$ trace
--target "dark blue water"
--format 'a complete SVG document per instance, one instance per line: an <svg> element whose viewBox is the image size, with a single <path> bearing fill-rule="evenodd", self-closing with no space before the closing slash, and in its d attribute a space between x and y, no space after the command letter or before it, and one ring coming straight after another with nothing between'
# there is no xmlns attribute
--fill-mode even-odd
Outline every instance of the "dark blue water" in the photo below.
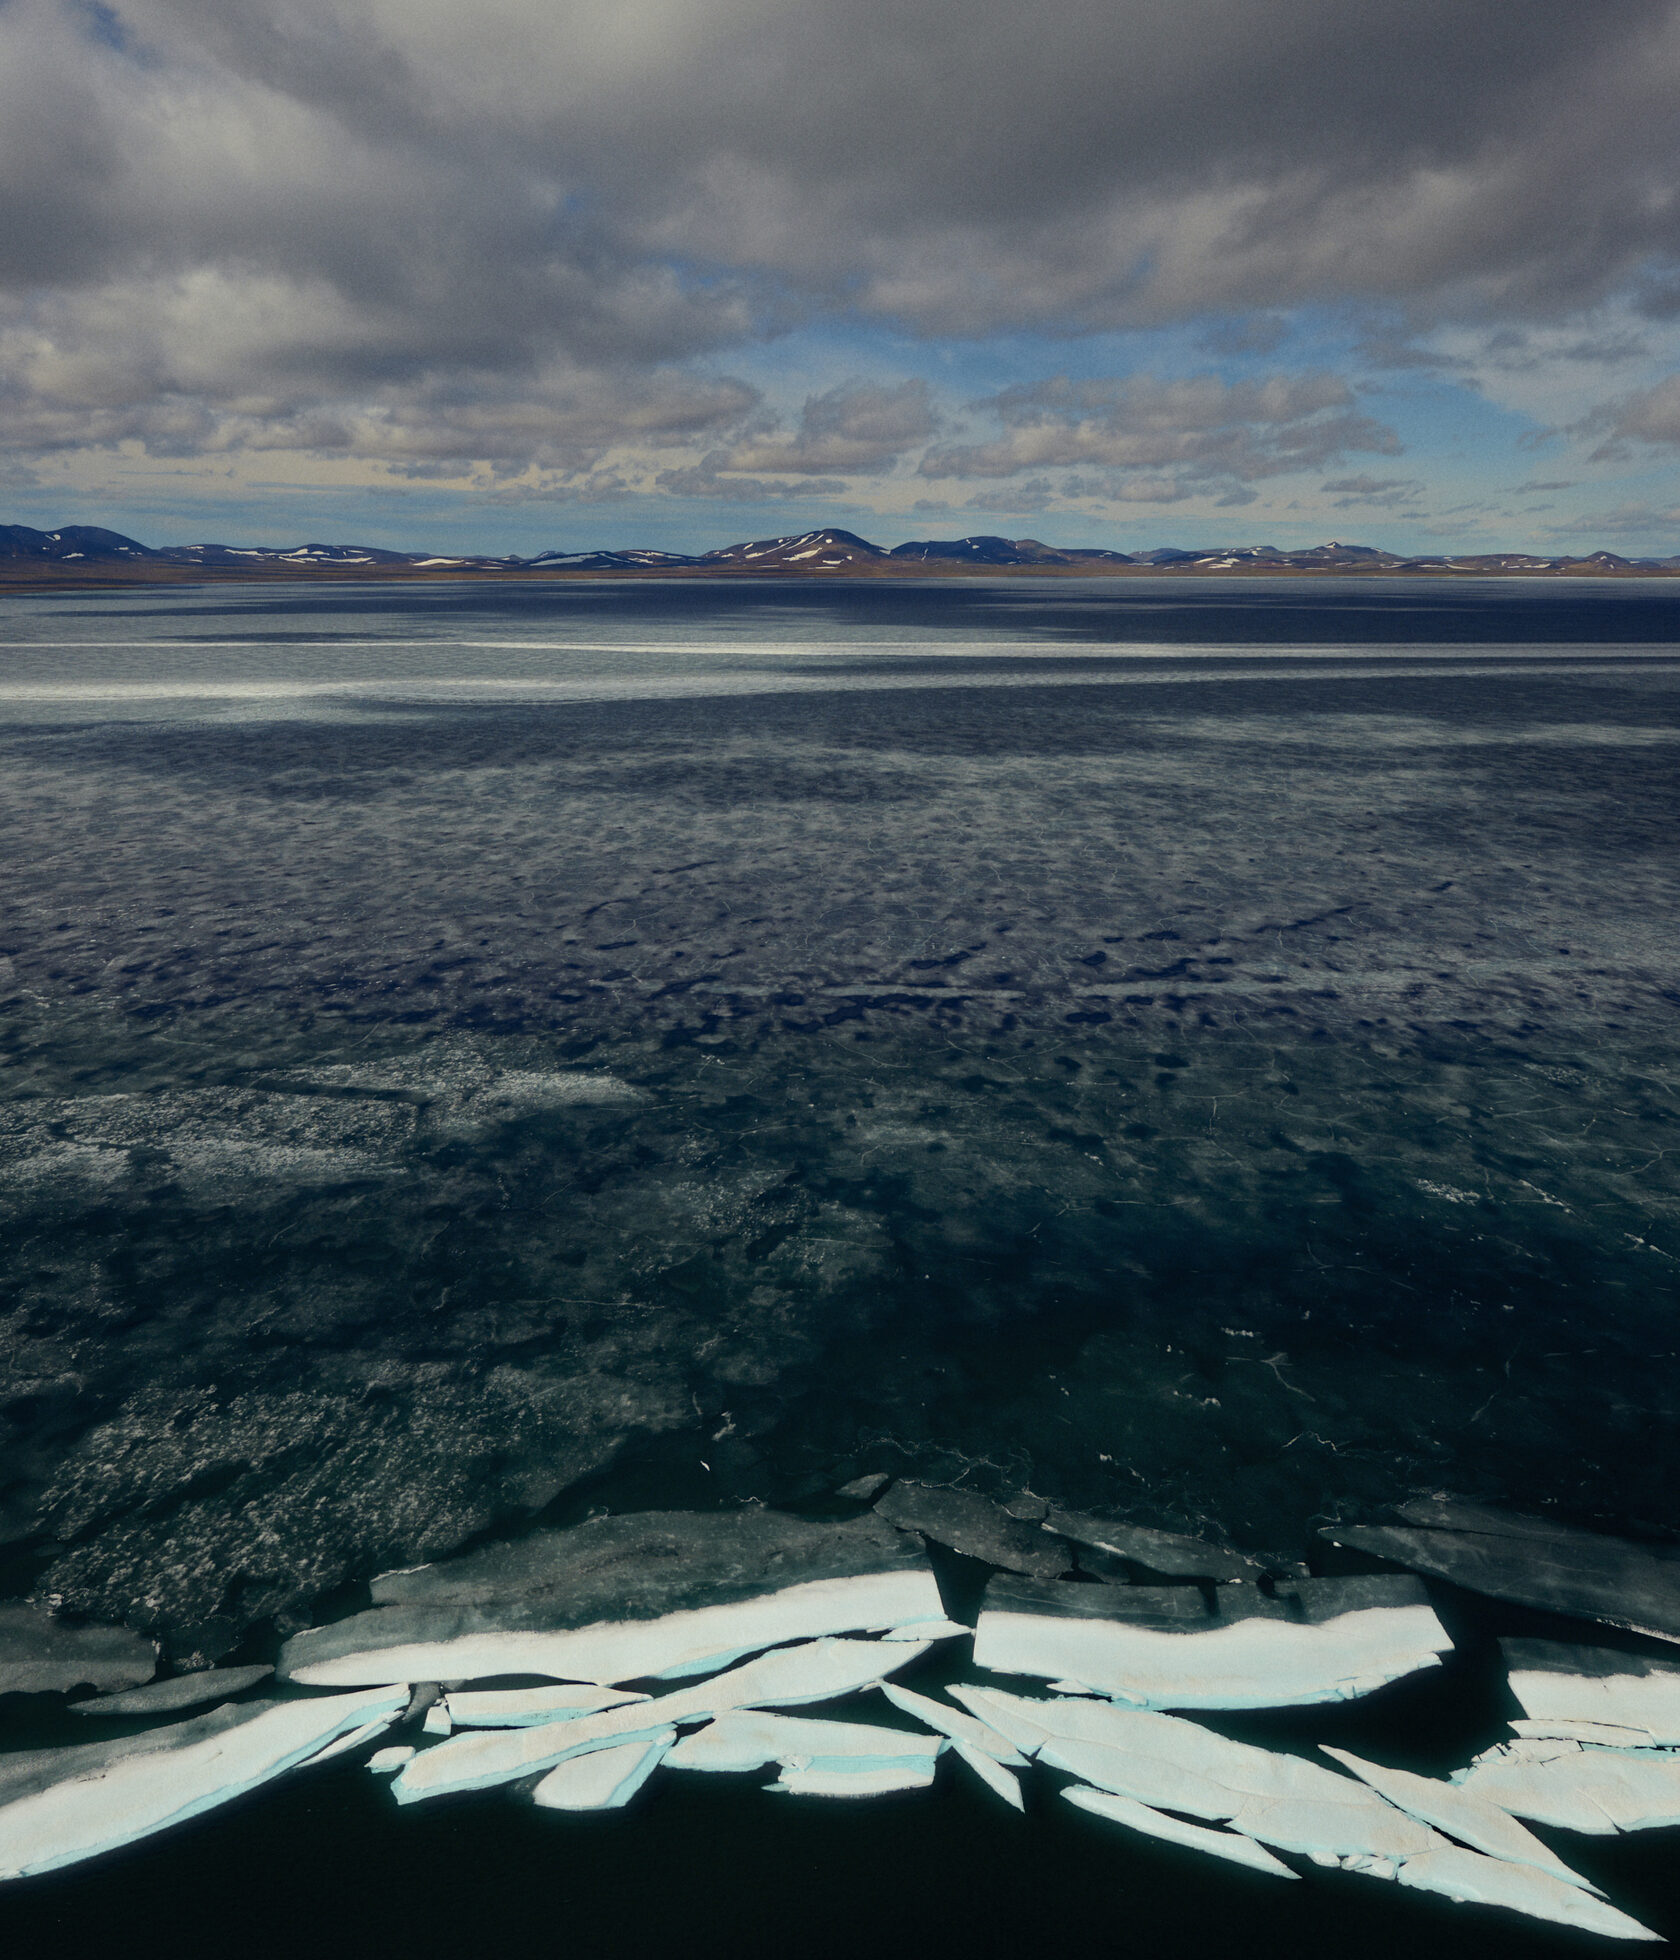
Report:
<svg viewBox="0 0 1680 1960"><path fill-rule="evenodd" d="M6 1584L152 1630L178 1658L261 1655L384 1570L545 1520L655 1504L813 1504L862 1470L905 1471L1318 1558L1316 1527L1438 1490L1658 1539L1677 1527L1672 1411L1680 1231L1675 1169L1680 604L1671 583L1009 582L206 589L0 603L1 1262L7 1361L0 1480ZM190 1947L253 1899L262 1937L470 1951L539 1938L619 1951L702 1950L1010 1949L1063 1936L1281 1953L1343 1937L1397 1952L1446 1909L1352 1879L1286 1889L1124 1841L1047 1798L1027 1825L948 1794L835 1818L750 1791L660 1789L639 1817L573 1825L493 1801L401 1819L352 1766L94 1870L14 1891L0 1917L79 1940L128 1910ZM1617 1901L1680 1925L1646 1847L1615 1846ZM1544 1952L1550 1935L1474 1913L1467 1938ZM201 1900L202 1934L169 1916Z"/></svg>

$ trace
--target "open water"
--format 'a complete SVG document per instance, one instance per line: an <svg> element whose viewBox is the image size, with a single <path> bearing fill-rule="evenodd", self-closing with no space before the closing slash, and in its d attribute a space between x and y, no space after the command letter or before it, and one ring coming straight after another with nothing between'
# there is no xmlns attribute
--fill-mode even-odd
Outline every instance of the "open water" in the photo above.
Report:
<svg viewBox="0 0 1680 1960"><path fill-rule="evenodd" d="M212 587L0 600L0 1586L152 1631L176 1660L266 1658L282 1635L356 1602L368 1577L530 1525L652 1505L812 1507L867 1470L1039 1496L1330 1568L1317 1528L1438 1491L1664 1542L1680 1524L1674 1443L1680 1072L1680 589L1665 581L948 581ZM81 1950L123 1925L127 1951L505 1951L992 1954L1097 1938L1193 1955L1460 1942L1485 1954L1586 1950L1569 1936L1347 1879L1286 1888L1126 1838L1057 1804L1022 1822L964 1791L845 1812L664 1778L629 1817L571 1823L486 1799L402 1817L352 1764L110 1861L8 1890L0 1929ZM1534 1627L1462 1600L1463 1661L1375 1699L1417 1735L1417 1767L1460 1762L1492 1633ZM1680 1893L1653 1843L1590 1847L1618 1904L1680 1934Z"/></svg>

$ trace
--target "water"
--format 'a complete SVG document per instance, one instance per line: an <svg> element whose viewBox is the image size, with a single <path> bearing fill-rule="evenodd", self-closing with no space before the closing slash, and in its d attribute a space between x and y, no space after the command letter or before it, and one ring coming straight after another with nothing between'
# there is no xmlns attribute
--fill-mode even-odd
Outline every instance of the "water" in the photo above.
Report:
<svg viewBox="0 0 1680 1960"><path fill-rule="evenodd" d="M0 1577L155 1632L175 1657L259 1657L384 1568L603 1507L820 1504L839 1482L881 1468L1217 1534L1281 1558L1321 1557L1316 1527L1442 1489L1639 1536L1674 1531L1676 948L1680 600L1672 584L1408 581L1025 581L228 587L0 601L0 796L9 869L0 898L0 1192L7 1365ZM1045 1811L1028 1828L931 1802L835 1821L754 1793L676 1790L600 1831L489 1805L399 1820L354 1768L0 1904L93 1928L125 1887L320 1855L321 1813L420 1894L448 1852L536 1874L557 1836L579 1846L591 1939L627 1953L676 1943L677 1918L622 1921L632 1860L722 1860L709 1920L751 1952L779 1949L808 1892L846 1898L816 1951L892 1939L893 1912L988 1952L1060 1929L1167 1933L1189 1878L1215 1944L1414 1934L1439 1903L1300 1885L1256 1932L1261 1886ZM1680 1905L1628 1847L1612 1895L1680 1931ZM1471 1913L1466 1938L1546 1951L1543 1930ZM765 1892L764 1856L811 1875Z"/></svg>

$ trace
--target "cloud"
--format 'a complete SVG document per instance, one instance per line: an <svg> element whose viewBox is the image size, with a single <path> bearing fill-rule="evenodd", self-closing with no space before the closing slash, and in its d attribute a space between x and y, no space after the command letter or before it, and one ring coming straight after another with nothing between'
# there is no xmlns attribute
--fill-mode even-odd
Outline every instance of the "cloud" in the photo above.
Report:
<svg viewBox="0 0 1680 1960"><path fill-rule="evenodd" d="M791 436L769 433L746 440L732 450L726 467L733 470L790 470L814 475L831 472L874 474L890 468L908 448L932 435L938 425L926 382L914 378L893 386L859 381L839 386L805 401L797 432Z"/></svg>
<svg viewBox="0 0 1680 1960"><path fill-rule="evenodd" d="M1548 527L1555 536L1575 535L1616 536L1663 534L1672 541L1672 548L1680 549L1680 504L1659 509L1646 503L1630 502L1610 509L1586 515Z"/></svg>
<svg viewBox="0 0 1680 1960"><path fill-rule="evenodd" d="M1325 466L1352 452L1397 453L1401 445L1391 428L1351 410L1354 398L1345 381L1323 373L1237 382L1209 375L1186 380L1161 380L1146 376L1103 380L1057 379L1009 388L975 407L996 414L1004 433L991 441L940 445L925 452L918 470L926 478L1008 477L1029 470L1063 466L1095 466L1111 470L1161 472L1144 497L1128 498L1121 478L1108 493L1124 500L1168 501L1155 486L1226 480L1227 484Z"/></svg>
<svg viewBox="0 0 1680 1960"><path fill-rule="evenodd" d="M1628 455L1635 444L1659 447L1680 447L1680 374L1675 374L1647 390L1633 393L1597 408L1576 425L1575 433L1597 434L1601 439L1592 460L1618 460Z"/></svg>
<svg viewBox="0 0 1680 1960"><path fill-rule="evenodd" d="M861 321L916 335L1102 331L1193 321L1228 354L1261 351L1291 308L1354 306L1400 316L1390 356L1417 358L1406 323L1551 319L1620 291L1661 315L1680 254L1671 105L1680 86L1680 8L1671 0L1528 0L1520 18L1453 0L1127 0L1047 0L1031 11L983 0L440 0L0 0L0 156L9 220L0 233L0 403L21 456L130 443L172 457L261 445L412 470L561 471L691 469L722 448L720 475L823 479L879 473L936 433L933 402L896 377L814 395L791 431L747 430L748 380L719 380L768 338L800 322ZM1289 422L1235 408L1222 431L1181 420L1182 451L1151 461L1133 399L1061 419L1072 465L1226 472L1226 487L1382 446L1381 428L1345 405ZM1042 424L1010 423L994 473L1038 467L1024 452L1058 434L1048 406Z"/></svg>
<svg viewBox="0 0 1680 1960"><path fill-rule="evenodd" d="M1420 479L1376 478L1362 475L1327 481L1320 486L1321 492L1335 497L1335 508L1371 507L1391 508L1410 503L1425 487Z"/></svg>
<svg viewBox="0 0 1680 1960"><path fill-rule="evenodd" d="M775 480L733 473L733 462L730 452L720 450L707 453L697 465L661 470L654 479L654 488L669 496L749 503L767 503L825 495L843 495L849 486L839 479Z"/></svg>

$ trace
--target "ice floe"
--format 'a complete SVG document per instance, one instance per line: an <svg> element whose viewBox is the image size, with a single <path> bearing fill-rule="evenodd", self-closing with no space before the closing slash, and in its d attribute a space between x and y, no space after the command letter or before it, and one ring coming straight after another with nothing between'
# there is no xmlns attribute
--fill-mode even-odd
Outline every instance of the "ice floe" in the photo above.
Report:
<svg viewBox="0 0 1680 1960"><path fill-rule="evenodd" d="M1061 1793L1069 1801L1094 1814L1150 1836L1210 1854L1270 1875L1293 1879L1299 1875L1254 1840L1233 1832L1216 1830L1167 1815L1128 1798L1075 1784Z"/></svg>
<svg viewBox="0 0 1680 1960"><path fill-rule="evenodd" d="M533 1674L602 1685L644 1678L676 1678L726 1666L746 1655L782 1643L861 1631L914 1630L917 1622L944 1620L944 1609L926 1557L898 1532L868 1516L838 1524L816 1524L763 1511L722 1514L651 1513L598 1520L373 1582L374 1609L293 1637L281 1650L279 1674L310 1685L341 1686L394 1678L463 1680Z"/></svg>
<svg viewBox="0 0 1680 1960"><path fill-rule="evenodd" d="M965 1763L984 1784L1018 1811L1024 1811L1024 1800L1018 1778L988 1751L958 1736L952 1739L951 1747L956 1756Z"/></svg>
<svg viewBox="0 0 1680 1960"><path fill-rule="evenodd" d="M1443 1895L1455 1901L1494 1905L1612 1938L1652 1941L1662 1938L1600 1898L1527 1865L1510 1863L1452 1846L1402 1862L1396 1874L1400 1885Z"/></svg>
<svg viewBox="0 0 1680 1960"><path fill-rule="evenodd" d="M0 1693L66 1692L85 1685L101 1692L127 1690L149 1681L157 1667L157 1649L152 1642L126 1628L106 1625L78 1625L63 1621L44 1608L28 1602L0 1603Z"/></svg>
<svg viewBox="0 0 1680 1960"><path fill-rule="evenodd" d="M1399 1506L1403 1526L1328 1526L1320 1534L1337 1544L1355 1547L1490 1596L1680 1642L1680 1559L1661 1556L1632 1543L1527 1517L1462 1504L1427 1501Z"/></svg>
<svg viewBox="0 0 1680 1960"><path fill-rule="evenodd" d="M667 1760L670 1768L718 1772L745 1772L776 1762L786 1767L850 1773L868 1769L911 1769L930 1772L945 1742L942 1737L865 1724L744 1710L727 1712L677 1743Z"/></svg>
<svg viewBox="0 0 1680 1960"><path fill-rule="evenodd" d="M1680 1746L1680 1663L1571 1644L1512 1639L1501 1642L1512 1690L1528 1718L1518 1733L1609 1743L1618 1746Z"/></svg>
<svg viewBox="0 0 1680 1960"><path fill-rule="evenodd" d="M1309 1761L1231 1740L1187 1719L1088 1699L1031 1699L991 1689L955 1690L969 1708L1038 1760L1095 1786L1151 1807L1233 1824L1240 1831L1286 1850L1398 1857L1415 1855L1443 1841L1364 1785Z"/></svg>
<svg viewBox="0 0 1680 1960"><path fill-rule="evenodd" d="M892 1705L938 1732L980 1750L1000 1763L1014 1767L1024 1766L1025 1758L1009 1739L982 1719L890 1682L882 1683L881 1692Z"/></svg>
<svg viewBox="0 0 1680 1960"><path fill-rule="evenodd" d="M400 1769L416 1755L417 1751L412 1745L396 1745L377 1750L369 1759L365 1767L375 1774L393 1774Z"/></svg>
<svg viewBox="0 0 1680 1960"><path fill-rule="evenodd" d="M1573 1741L1522 1738L1481 1754L1452 1780L1461 1787L1513 1814L1539 1823L1593 1835L1605 1835L1680 1824L1680 1751L1607 1749Z"/></svg>
<svg viewBox="0 0 1680 1960"><path fill-rule="evenodd" d="M620 1742L644 1739L669 1726L707 1720L734 1709L798 1704L832 1699L875 1684L892 1670L906 1665L926 1648L857 1640L828 1639L767 1653L739 1668L651 1699L572 1719L516 1729L466 1731L416 1757L393 1785L400 1802L410 1802L465 1790L491 1787L552 1766L569 1757Z"/></svg>
<svg viewBox="0 0 1680 1960"><path fill-rule="evenodd" d="M356 1694L228 1706L142 1736L0 1759L0 1880L50 1871L128 1844L214 1808L311 1759L339 1738L400 1715L409 1695L406 1687L384 1687Z"/></svg>
<svg viewBox="0 0 1680 1960"><path fill-rule="evenodd" d="M648 1700L647 1695L571 1684L548 1687L497 1691L452 1690L447 1697L448 1716L456 1727L487 1728L521 1727L581 1717L621 1705Z"/></svg>
<svg viewBox="0 0 1680 1960"><path fill-rule="evenodd" d="M973 1647L976 1665L995 1671L1068 1681L1141 1707L1227 1709L1294 1706L1353 1698L1438 1662L1451 1645L1418 1580L1396 1578L1301 1580L1295 1604L1269 1600L1252 1587L1233 1587L1220 1612L1210 1612L1194 1589L1036 1585L1000 1576L988 1585Z"/></svg>
<svg viewBox="0 0 1680 1960"><path fill-rule="evenodd" d="M905 1765L900 1767L834 1768L830 1767L784 1768L776 1783L765 1787L778 1793L845 1798L861 1798L929 1788L934 1780L934 1768Z"/></svg>
<svg viewBox="0 0 1680 1960"><path fill-rule="evenodd" d="M536 1786L532 1799L539 1808L572 1811L595 1811L624 1807L643 1785L667 1754L677 1732L668 1728L646 1738L568 1759L549 1772Z"/></svg>
<svg viewBox="0 0 1680 1960"><path fill-rule="evenodd" d="M124 1692L105 1695L89 1701L69 1704L76 1715L120 1718L166 1714L229 1699L272 1675L274 1669L266 1664L238 1667L214 1668L153 1682Z"/></svg>
<svg viewBox="0 0 1680 1960"><path fill-rule="evenodd" d="M1505 1809L1461 1785L1371 1763L1342 1750L1325 1745L1324 1753L1401 1809L1492 1858L1536 1868L1569 1885L1588 1887L1588 1881L1573 1871Z"/></svg>

